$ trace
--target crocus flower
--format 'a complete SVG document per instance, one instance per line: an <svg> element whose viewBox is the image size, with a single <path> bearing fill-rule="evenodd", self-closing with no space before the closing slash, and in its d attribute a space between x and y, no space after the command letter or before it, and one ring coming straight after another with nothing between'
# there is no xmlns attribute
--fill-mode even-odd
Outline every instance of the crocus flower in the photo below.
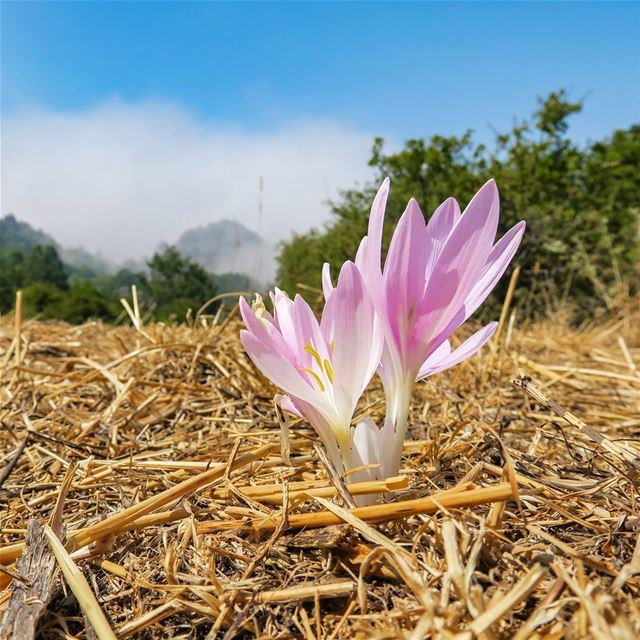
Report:
<svg viewBox="0 0 640 640"><path fill-rule="evenodd" d="M383 270L381 266L381 243L385 208L389 190L388 177L379 189L372 206L367 236L361 241L355 261L370 294L383 328L385 339L379 370L386 396L386 420L376 438L371 436L369 444L374 450L373 455L383 455L382 474L388 477L398 472L414 382L455 365L476 353L490 339L497 327L496 322L485 325L453 351L448 338L479 306L493 289L514 256L525 229L525 222L518 223L494 244L499 214L499 198L496 183L492 179L478 191L462 214L456 200L451 197L438 207L427 224L416 200L410 200L394 231ZM333 291L328 267L325 263L323 270L323 290L328 299Z"/></svg>
<svg viewBox="0 0 640 640"><path fill-rule="evenodd" d="M241 340L247 354L264 375L288 395L280 400L282 408L305 418L315 429L339 472L377 462L371 456L370 439L378 435L378 429L369 421L361 421L353 430L351 423L357 403L379 365L383 342L382 331L360 273L353 262L346 262L341 269L337 285L327 297L320 323L304 299L298 294L293 301L278 288L272 295L274 315L269 314L259 300L252 310L244 298L240 298L240 310L247 329L241 332ZM357 479L371 477L366 472Z"/></svg>

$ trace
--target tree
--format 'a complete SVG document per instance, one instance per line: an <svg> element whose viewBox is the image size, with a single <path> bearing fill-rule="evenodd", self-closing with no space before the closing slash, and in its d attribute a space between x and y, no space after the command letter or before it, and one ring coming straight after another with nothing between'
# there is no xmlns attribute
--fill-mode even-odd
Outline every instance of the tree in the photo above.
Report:
<svg viewBox="0 0 640 640"><path fill-rule="evenodd" d="M579 148L567 135L570 117L582 109L582 102L571 102L563 90L541 99L530 120L517 123L507 133L497 133L494 149L475 144L470 131L459 137L433 136L430 140L410 139L398 153L387 153L382 138L374 141L370 163L376 170L375 182L362 189L347 190L332 205L333 220L323 229L296 236L280 246L278 280L282 287L292 292L301 283L319 288L322 263L328 260L336 270L344 260L354 258L359 240L366 232L369 209L375 190L385 176L391 176L392 189L388 204L383 245L387 246L391 231L411 196L416 197L427 217L444 198L454 195L463 207L486 180L495 177L501 194L500 234L521 219L527 220L527 231L515 261L523 267L516 301L525 312L535 313L548 307L549 301L568 295L587 314L621 278L637 287L640 252L639 222L640 184L640 125L612 133L611 137ZM500 304L509 276L502 281L492 304ZM495 314L489 303L489 313Z"/></svg>
<svg viewBox="0 0 640 640"><path fill-rule="evenodd" d="M24 279L25 285L33 283L47 283L55 286L62 290L66 290L68 286L64 265L60 259L56 250L53 246L35 245L26 256L24 264Z"/></svg>
<svg viewBox="0 0 640 640"><path fill-rule="evenodd" d="M0 312L5 312L12 308L15 300L15 292L23 286L24 276L24 258L22 253L18 250L11 250L0 248Z"/></svg>
<svg viewBox="0 0 640 640"><path fill-rule="evenodd" d="M213 277L218 292L221 293L247 291L254 291L260 288L260 284L253 281L251 277L245 274L232 272L228 272L220 274L216 273Z"/></svg>
<svg viewBox="0 0 640 640"><path fill-rule="evenodd" d="M115 274L107 275L98 275L93 282L106 296L119 300L121 297L130 295L132 284L140 285L145 282L145 278L144 274L130 270L129 268L123 267L118 270Z"/></svg>
<svg viewBox="0 0 640 640"><path fill-rule="evenodd" d="M175 248L170 246L163 251L156 253L148 263L150 274L148 278L144 278L142 285L143 292L147 298L157 306L156 315L159 319L176 318L183 318L191 307L194 313L199 309L201 305L216 294L216 287L213 277L200 265L181 255Z"/></svg>

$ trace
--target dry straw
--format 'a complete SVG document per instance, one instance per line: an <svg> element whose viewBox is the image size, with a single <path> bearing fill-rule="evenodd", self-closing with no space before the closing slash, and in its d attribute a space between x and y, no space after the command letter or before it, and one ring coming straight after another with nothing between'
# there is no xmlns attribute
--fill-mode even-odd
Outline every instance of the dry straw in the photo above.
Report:
<svg viewBox="0 0 640 640"><path fill-rule="evenodd" d="M46 529L62 573L47 572L52 601L38 608L40 638L293 637L336 638L640 638L640 519L638 504L640 441L640 305L631 300L605 322L571 329L561 316L536 325L519 325L505 308L499 340L479 356L418 386L401 475L381 482L355 484L328 477L314 450L315 434L303 423L292 423L288 446L280 447L280 425L272 406L273 391L241 352L236 318L198 316L190 327L143 323L136 300L127 307L134 327L113 327L91 322L80 327L0 317L0 618L8 612L13 591L31 583L19 567L33 564L34 543L24 544L29 521L45 523L58 512L66 532L65 545ZM374 382L361 407L379 421L383 413L382 391ZM335 486L346 495L385 494L377 505L349 510Z"/></svg>

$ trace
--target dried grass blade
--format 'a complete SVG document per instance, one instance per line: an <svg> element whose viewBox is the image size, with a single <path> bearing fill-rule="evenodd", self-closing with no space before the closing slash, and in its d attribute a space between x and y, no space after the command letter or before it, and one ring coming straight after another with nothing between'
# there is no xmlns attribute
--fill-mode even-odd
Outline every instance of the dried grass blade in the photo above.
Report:
<svg viewBox="0 0 640 640"><path fill-rule="evenodd" d="M552 411L571 425L577 428L591 440L601 446L609 452L615 455L640 470L640 454L617 443L597 431L565 408L554 401L537 386L530 377L523 374L519 378L512 381L513 385L524 390L539 403Z"/></svg>
<svg viewBox="0 0 640 640"><path fill-rule="evenodd" d="M442 509L455 509L508 500L514 496L511 484L504 483L494 486L460 491L448 490L428 497L379 505L359 507L349 512L365 522L378 523L400 519L419 514L434 513ZM270 519L255 519L248 522L236 520L225 520L203 521L198 524L198 533L204 533L234 529L250 529L259 532L273 531L277 524L275 520ZM341 523L343 519L331 511L327 510L313 513L291 514L287 525L291 529L324 527ZM317 500L318 496L310 496Z"/></svg>
<svg viewBox="0 0 640 640"><path fill-rule="evenodd" d="M44 531L49 540L54 554L65 578L77 599L79 604L100 640L116 640L116 636L103 613L85 577L69 555L61 542L49 526L45 524Z"/></svg>
<svg viewBox="0 0 640 640"><path fill-rule="evenodd" d="M255 597L255 602L263 604L271 603L287 603L299 601L311 600L317 597L322 598L335 598L347 596L354 592L356 585L350 580L322 584L302 585L284 589L258 592Z"/></svg>
<svg viewBox="0 0 640 640"><path fill-rule="evenodd" d="M199 489L224 476L229 466L226 461L209 470L182 482L177 485L111 516L105 520L89 527L70 534L68 546L72 549L76 549L111 534L116 533L129 524L157 509L185 496L195 490ZM235 459L231 465L229 470L238 468L259 459L272 450L273 445L264 445L253 452L245 454Z"/></svg>
<svg viewBox="0 0 640 640"><path fill-rule="evenodd" d="M480 635L512 609L530 594L547 574L547 569L539 564L535 564L518 582L509 592L502 597L479 616L469 625L469 629L476 635Z"/></svg>

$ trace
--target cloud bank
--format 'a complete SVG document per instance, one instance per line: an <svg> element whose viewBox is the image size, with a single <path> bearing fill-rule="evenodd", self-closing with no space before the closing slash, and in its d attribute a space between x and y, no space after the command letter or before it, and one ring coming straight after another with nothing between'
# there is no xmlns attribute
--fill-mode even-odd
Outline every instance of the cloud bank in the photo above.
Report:
<svg viewBox="0 0 640 640"><path fill-rule="evenodd" d="M112 101L81 112L61 113L43 110L26 111L3 119L1 214L11 213L54 236L63 246L83 246L116 261L149 254L162 242L173 242L187 229L225 218L235 220L260 234L270 243L289 237L292 231L304 231L330 219L326 200L336 196L339 190L372 177L367 163L373 135L330 121L302 121L272 132L254 133L235 126L214 125L200 120L179 106L158 102L131 104ZM262 216L259 212L259 183L263 179Z"/></svg>

